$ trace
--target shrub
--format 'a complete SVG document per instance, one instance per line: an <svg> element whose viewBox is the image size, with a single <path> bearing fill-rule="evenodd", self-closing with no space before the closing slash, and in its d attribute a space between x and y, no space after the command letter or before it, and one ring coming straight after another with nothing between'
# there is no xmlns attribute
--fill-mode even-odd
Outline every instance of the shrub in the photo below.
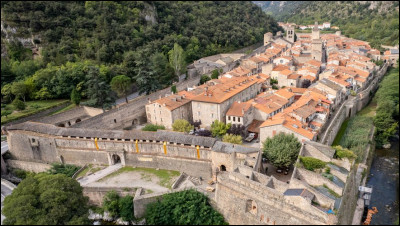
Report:
<svg viewBox="0 0 400 226"><path fill-rule="evenodd" d="M194 126L190 124L187 120L183 119L178 119L174 121L173 126L172 124L173 131L182 132L188 132L194 128Z"/></svg>
<svg viewBox="0 0 400 226"><path fill-rule="evenodd" d="M22 101L17 98L12 102L12 103L14 107L18 110L24 110L26 108L26 104Z"/></svg>
<svg viewBox="0 0 400 226"><path fill-rule="evenodd" d="M212 123L211 128L212 136L215 137L221 137L226 134L228 130L231 126L231 124L226 124L222 122L218 121L220 120L216 120Z"/></svg>
<svg viewBox="0 0 400 226"><path fill-rule="evenodd" d="M4 115L6 117L12 113L12 111L8 110L1 110L1 114L2 118Z"/></svg>
<svg viewBox="0 0 400 226"><path fill-rule="evenodd" d="M225 142L236 144L242 144L242 137L239 135L229 134L225 134L223 137L222 141Z"/></svg>
<svg viewBox="0 0 400 226"><path fill-rule="evenodd" d="M124 221L131 221L135 219L133 213L134 209L133 204L133 197L129 195L126 196L119 199L119 213L121 217Z"/></svg>
<svg viewBox="0 0 400 226"><path fill-rule="evenodd" d="M218 79L219 73L217 69L216 69L214 70L213 71L211 77L213 79Z"/></svg>
<svg viewBox="0 0 400 226"><path fill-rule="evenodd" d="M148 204L146 208L146 212L145 216L147 224L152 225L226 225L226 223L223 216L215 210L212 207L209 203L207 196L192 189L164 195L161 201Z"/></svg>
<svg viewBox="0 0 400 226"><path fill-rule="evenodd" d="M207 75L202 75L200 81L200 85L205 83L210 80L212 79Z"/></svg>
<svg viewBox="0 0 400 226"><path fill-rule="evenodd" d="M351 90L350 93L352 96L356 96L358 94L353 90Z"/></svg>
<svg viewBox="0 0 400 226"><path fill-rule="evenodd" d="M158 129L161 130L165 130L165 126L161 125L147 124L146 126L142 128L142 131L157 131Z"/></svg>
<svg viewBox="0 0 400 226"><path fill-rule="evenodd" d="M357 154L356 156L351 150L347 149L344 148L339 145L337 146L332 147L334 148L336 152L335 151L335 156L340 159L346 158L350 159L354 159L357 158Z"/></svg>
<svg viewBox="0 0 400 226"><path fill-rule="evenodd" d="M176 85L172 85L174 86L171 86L171 92L175 93L173 94L177 93L177 90Z"/></svg>
<svg viewBox="0 0 400 226"><path fill-rule="evenodd" d="M304 166L307 170L314 171L316 169L324 168L326 166L326 162L324 162L318 159L311 157L300 157L300 161L302 162Z"/></svg>
<svg viewBox="0 0 400 226"><path fill-rule="evenodd" d="M120 198L116 191L112 190L112 191L107 192L103 199L103 209L111 214L109 215L113 217L118 217L119 215L119 202Z"/></svg>
<svg viewBox="0 0 400 226"><path fill-rule="evenodd" d="M78 171L80 167L73 165L67 164L53 163L51 168L48 171L49 174L64 174L69 177L71 177Z"/></svg>
<svg viewBox="0 0 400 226"><path fill-rule="evenodd" d="M272 84L272 89L278 90L279 88L274 84L273 86Z"/></svg>

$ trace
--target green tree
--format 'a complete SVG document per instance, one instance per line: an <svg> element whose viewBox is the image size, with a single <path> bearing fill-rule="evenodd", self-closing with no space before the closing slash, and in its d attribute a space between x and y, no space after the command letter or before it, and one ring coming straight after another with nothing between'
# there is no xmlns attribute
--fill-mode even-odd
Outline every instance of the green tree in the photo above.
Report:
<svg viewBox="0 0 400 226"><path fill-rule="evenodd" d="M107 192L103 199L103 207L105 211L109 212L112 217L118 217L119 215L119 202L120 198L116 191L112 190L112 191Z"/></svg>
<svg viewBox="0 0 400 226"><path fill-rule="evenodd" d="M218 79L219 74L218 69L216 69L212 71L212 73L211 78L214 79Z"/></svg>
<svg viewBox="0 0 400 226"><path fill-rule="evenodd" d="M98 107L102 107L103 109L111 107L111 105L115 103L115 96L112 95L110 86L103 77L100 76L99 68L93 66L89 66L88 69L88 73L86 77L87 95L90 99L90 100L85 103L86 105Z"/></svg>
<svg viewBox="0 0 400 226"><path fill-rule="evenodd" d="M121 75L114 77L111 82L111 89L119 95L120 97L125 96L126 102L127 104L128 102L127 95L129 94L131 85L131 79L128 77L124 75Z"/></svg>
<svg viewBox="0 0 400 226"><path fill-rule="evenodd" d="M142 128L142 131L154 131L161 130L165 130L165 126L161 125L147 124Z"/></svg>
<svg viewBox="0 0 400 226"><path fill-rule="evenodd" d="M212 123L211 128L212 136L215 137L221 137L225 135L230 128L232 123L226 124L218 120L216 120Z"/></svg>
<svg viewBox="0 0 400 226"><path fill-rule="evenodd" d="M80 167L73 165L67 164L53 163L51 168L47 171L50 174L63 174L69 177L72 177L80 168Z"/></svg>
<svg viewBox="0 0 400 226"><path fill-rule="evenodd" d="M77 106L79 106L81 100L81 96L79 92L78 92L76 88L74 88L71 93L71 101Z"/></svg>
<svg viewBox="0 0 400 226"><path fill-rule="evenodd" d="M12 94L16 96L18 98L22 98L25 103L25 98L28 91L28 88L24 82L20 81L21 82L16 82L12 84L11 90Z"/></svg>
<svg viewBox="0 0 400 226"><path fill-rule="evenodd" d="M267 138L263 143L263 153L266 158L271 161L274 166L279 167L288 167L293 164L296 160L298 156L301 146L301 144L296 137L292 134L280 133L271 138Z"/></svg>
<svg viewBox="0 0 400 226"><path fill-rule="evenodd" d="M134 211L133 202L133 197L129 195L126 195L126 196L119 199L119 212L122 219L122 220L127 221L131 221L135 219L134 214L133 216Z"/></svg>
<svg viewBox="0 0 400 226"><path fill-rule="evenodd" d="M174 121L173 126L172 124L173 131L182 132L188 132L194 128L194 126L190 124L187 120L183 119L178 119Z"/></svg>
<svg viewBox="0 0 400 226"><path fill-rule="evenodd" d="M210 80L212 79L207 75L202 75L200 79L200 85L205 83Z"/></svg>
<svg viewBox="0 0 400 226"><path fill-rule="evenodd" d="M16 109L22 111L20 110L25 110L26 106L26 104L17 98L11 103L15 106Z"/></svg>
<svg viewBox="0 0 400 226"><path fill-rule="evenodd" d="M1 110L1 114L2 118L4 115L7 119L7 116L11 114L13 112L9 110Z"/></svg>
<svg viewBox="0 0 400 226"><path fill-rule="evenodd" d="M62 174L53 175L41 174L33 176L29 176L20 183L17 188L13 190L12 194L6 197L4 201L4 206L2 213L6 218L3 223L6 225L52 225L85 224L89 224L88 217L88 198L83 195L82 188L77 181Z"/></svg>
<svg viewBox="0 0 400 226"><path fill-rule="evenodd" d="M185 69L186 64L185 59L185 54L183 49L179 44L175 43L174 46L174 47L169 53L169 60L170 64L174 70L176 77L179 77L183 72L184 74L186 67Z"/></svg>
<svg viewBox="0 0 400 226"><path fill-rule="evenodd" d="M44 100L46 100L52 98L52 96L50 92L48 91L47 87L42 87L40 90L35 93L35 99Z"/></svg>
<svg viewBox="0 0 400 226"><path fill-rule="evenodd" d="M212 208L208 201L208 198L203 194L192 189L179 192L163 195L163 200L153 203L147 205L145 216L147 224L154 225L227 225L222 215Z"/></svg>
<svg viewBox="0 0 400 226"><path fill-rule="evenodd" d="M12 101L12 86L11 84L8 84L4 85L1 89L1 93L4 98L7 102L8 103Z"/></svg>
<svg viewBox="0 0 400 226"><path fill-rule="evenodd" d="M223 142L226 142L236 144L242 144L242 137L239 135L229 134L225 134L222 139Z"/></svg>
<svg viewBox="0 0 400 226"><path fill-rule="evenodd" d="M176 85L172 85L174 86L171 86L171 93L172 91L175 95L177 92L177 90Z"/></svg>

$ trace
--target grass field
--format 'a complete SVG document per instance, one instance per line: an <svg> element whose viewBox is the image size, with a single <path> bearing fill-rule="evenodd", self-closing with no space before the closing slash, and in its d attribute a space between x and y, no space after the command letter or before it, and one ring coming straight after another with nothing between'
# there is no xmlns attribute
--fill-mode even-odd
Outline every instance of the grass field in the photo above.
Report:
<svg viewBox="0 0 400 226"><path fill-rule="evenodd" d="M4 116L1 117L1 124L3 124L23 118L37 113L48 109L65 103L69 101L70 100L40 100L38 101L27 101L26 104L26 109L21 111L16 110L16 108L11 104L2 105L1 110L1 111L8 110L12 111L12 113L6 117Z"/></svg>

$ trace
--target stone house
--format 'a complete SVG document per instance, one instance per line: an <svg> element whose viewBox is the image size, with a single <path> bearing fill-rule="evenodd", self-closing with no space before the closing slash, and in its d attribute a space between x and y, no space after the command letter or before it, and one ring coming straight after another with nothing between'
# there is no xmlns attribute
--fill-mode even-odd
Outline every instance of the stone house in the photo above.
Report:
<svg viewBox="0 0 400 226"><path fill-rule="evenodd" d="M236 124L237 125L242 125L246 127L253 121L253 106L248 102L243 103L239 101L240 102L234 102L229 109L226 114L226 124L231 123L232 125Z"/></svg>

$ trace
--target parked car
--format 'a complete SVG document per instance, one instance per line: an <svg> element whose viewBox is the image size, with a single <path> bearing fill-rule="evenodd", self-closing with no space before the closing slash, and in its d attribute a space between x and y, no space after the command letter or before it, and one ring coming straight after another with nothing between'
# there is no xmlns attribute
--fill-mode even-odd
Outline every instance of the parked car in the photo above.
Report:
<svg viewBox="0 0 400 226"><path fill-rule="evenodd" d="M250 142L254 139L257 138L257 134L255 133L250 133L246 139L245 140L245 141Z"/></svg>

